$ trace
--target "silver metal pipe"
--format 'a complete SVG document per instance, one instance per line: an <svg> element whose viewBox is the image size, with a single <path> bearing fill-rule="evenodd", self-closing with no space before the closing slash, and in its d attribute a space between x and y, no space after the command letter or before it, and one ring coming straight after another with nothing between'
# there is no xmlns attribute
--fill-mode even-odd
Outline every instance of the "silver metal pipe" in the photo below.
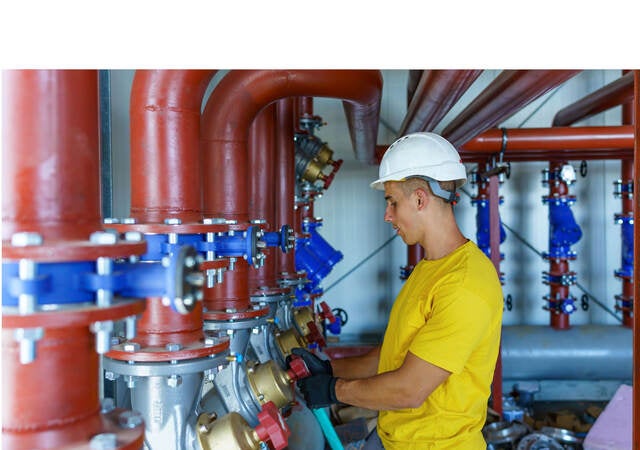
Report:
<svg viewBox="0 0 640 450"><path fill-rule="evenodd" d="M567 330L556 330L546 326L520 326L503 326L502 335L502 362L504 379L569 380L632 380L632 330L621 326L593 325L574 326Z"/></svg>

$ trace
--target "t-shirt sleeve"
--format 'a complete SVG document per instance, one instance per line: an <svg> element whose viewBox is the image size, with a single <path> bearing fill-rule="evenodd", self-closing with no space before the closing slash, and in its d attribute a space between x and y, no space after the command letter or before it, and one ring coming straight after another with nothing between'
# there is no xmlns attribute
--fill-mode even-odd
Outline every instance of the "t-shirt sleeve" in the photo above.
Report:
<svg viewBox="0 0 640 450"><path fill-rule="evenodd" d="M418 331L411 343L409 351L420 358L446 370L457 374L462 371L473 349L477 346L490 325L490 312L485 302L475 294L465 289L455 287L449 288L442 287L435 295L431 313L426 322Z"/></svg>

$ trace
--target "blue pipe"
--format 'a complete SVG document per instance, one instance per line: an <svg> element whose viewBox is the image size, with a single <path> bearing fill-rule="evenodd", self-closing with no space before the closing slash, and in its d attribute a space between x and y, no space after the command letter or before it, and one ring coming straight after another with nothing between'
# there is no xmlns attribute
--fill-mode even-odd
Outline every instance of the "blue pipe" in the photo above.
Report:
<svg viewBox="0 0 640 450"><path fill-rule="evenodd" d="M570 246L578 242L582 236L582 232L579 226L576 222L570 207L575 202L575 198L555 198L543 197L543 202L548 203L549 207L549 220L550 224L549 241L549 257L554 258L574 258L576 253L571 251Z"/></svg>
<svg viewBox="0 0 640 450"><path fill-rule="evenodd" d="M483 199L473 199L472 204L477 204L477 213L476 218L477 230L476 234L478 247L490 258L490 215L489 200ZM501 220L500 221L500 243L503 243L506 238L506 233ZM502 204L503 200L499 200L499 204ZM501 253L501 259L503 256Z"/></svg>
<svg viewBox="0 0 640 450"><path fill-rule="evenodd" d="M633 256L634 235L633 237L634 230L633 217L618 215L616 215L616 220L621 226L621 261L622 267L614 273L616 276L632 278L633 274L633 267L634 261Z"/></svg>

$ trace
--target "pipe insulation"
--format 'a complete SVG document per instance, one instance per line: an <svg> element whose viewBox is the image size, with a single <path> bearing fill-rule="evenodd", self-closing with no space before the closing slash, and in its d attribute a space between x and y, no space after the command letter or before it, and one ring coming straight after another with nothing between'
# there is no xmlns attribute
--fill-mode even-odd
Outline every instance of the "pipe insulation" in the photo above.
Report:
<svg viewBox="0 0 640 450"><path fill-rule="evenodd" d="M574 326L569 329L558 330L545 326L525 326L504 326L502 332L502 353L503 375L504 379L547 379L570 380L624 380L632 378L632 331L626 327L599 325L588 325Z"/></svg>

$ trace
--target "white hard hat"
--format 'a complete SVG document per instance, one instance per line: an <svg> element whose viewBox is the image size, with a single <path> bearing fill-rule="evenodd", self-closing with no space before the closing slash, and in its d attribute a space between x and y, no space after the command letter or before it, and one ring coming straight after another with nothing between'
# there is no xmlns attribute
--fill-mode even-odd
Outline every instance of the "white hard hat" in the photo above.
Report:
<svg viewBox="0 0 640 450"><path fill-rule="evenodd" d="M385 181L400 181L415 176L427 177L437 181L456 181L456 189L466 183L466 171L458 153L451 143L439 135L428 132L418 132L403 136L391 144L383 156L379 169L379 179L370 184L371 188L383 190Z"/></svg>

